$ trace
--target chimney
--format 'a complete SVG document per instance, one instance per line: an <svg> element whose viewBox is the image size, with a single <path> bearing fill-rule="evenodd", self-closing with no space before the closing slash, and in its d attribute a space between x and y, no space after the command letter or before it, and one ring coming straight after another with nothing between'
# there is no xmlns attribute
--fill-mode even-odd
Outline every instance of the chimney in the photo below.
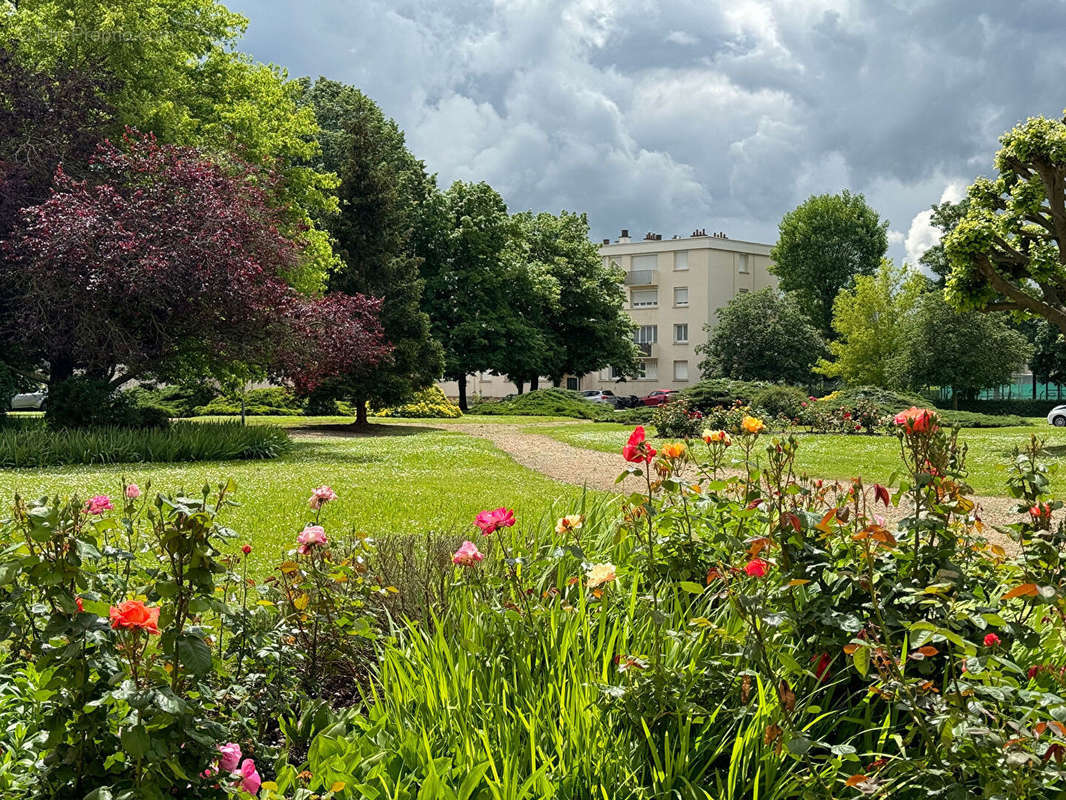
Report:
<svg viewBox="0 0 1066 800"><path fill-rule="evenodd" d="M626 243L630 242L630 237L628 229L621 229L621 233L620 237L618 241L620 243Z"/></svg>
<svg viewBox="0 0 1066 800"><path fill-rule="evenodd" d="M604 238L602 241L603 245L609 245L610 243L610 239L608 238Z"/></svg>

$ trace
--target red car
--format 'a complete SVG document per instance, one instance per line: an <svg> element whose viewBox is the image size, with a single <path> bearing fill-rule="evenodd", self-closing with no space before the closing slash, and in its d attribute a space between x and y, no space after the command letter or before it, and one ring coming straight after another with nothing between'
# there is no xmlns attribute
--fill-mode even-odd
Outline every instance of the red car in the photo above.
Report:
<svg viewBox="0 0 1066 800"><path fill-rule="evenodd" d="M656 390L641 399L642 405L653 407L662 405L673 399L678 394L678 390Z"/></svg>

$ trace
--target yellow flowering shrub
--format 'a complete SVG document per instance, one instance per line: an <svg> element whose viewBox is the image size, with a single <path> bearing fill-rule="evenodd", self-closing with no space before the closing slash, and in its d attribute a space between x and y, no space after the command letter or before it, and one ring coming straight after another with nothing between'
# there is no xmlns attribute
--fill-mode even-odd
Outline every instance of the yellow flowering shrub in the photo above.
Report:
<svg viewBox="0 0 1066 800"><path fill-rule="evenodd" d="M415 394L411 401L400 406L385 409L375 410L374 415L380 417L425 418L461 418L462 412L458 406L446 397L441 389L437 386L432 386Z"/></svg>

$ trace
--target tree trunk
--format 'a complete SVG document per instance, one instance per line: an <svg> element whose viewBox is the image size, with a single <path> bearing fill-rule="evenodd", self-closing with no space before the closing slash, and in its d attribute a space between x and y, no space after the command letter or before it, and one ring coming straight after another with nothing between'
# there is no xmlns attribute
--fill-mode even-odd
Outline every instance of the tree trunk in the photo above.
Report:
<svg viewBox="0 0 1066 800"><path fill-rule="evenodd" d="M954 410L958 411L958 392L953 386L952 391L952 406Z"/></svg>
<svg viewBox="0 0 1066 800"><path fill-rule="evenodd" d="M366 427L368 424L368 405L366 400L360 400L356 402L356 419L354 423L356 427Z"/></svg>
<svg viewBox="0 0 1066 800"><path fill-rule="evenodd" d="M560 388L563 380L561 376L557 377L553 376L552 380L554 388Z"/></svg>
<svg viewBox="0 0 1066 800"><path fill-rule="evenodd" d="M534 375L530 380L530 391L535 391L539 389L539 375Z"/></svg>
<svg viewBox="0 0 1066 800"><path fill-rule="evenodd" d="M521 379L517 379L513 381L517 388L517 394L521 396L524 392L525 381Z"/></svg>
<svg viewBox="0 0 1066 800"><path fill-rule="evenodd" d="M467 376L464 374L457 379L458 389L458 395L459 407L461 411L465 412L468 410L467 399Z"/></svg>

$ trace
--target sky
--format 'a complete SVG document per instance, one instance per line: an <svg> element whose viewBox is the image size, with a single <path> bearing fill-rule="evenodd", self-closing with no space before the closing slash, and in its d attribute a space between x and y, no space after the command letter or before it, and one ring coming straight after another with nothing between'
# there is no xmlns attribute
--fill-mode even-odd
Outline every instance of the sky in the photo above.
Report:
<svg viewBox="0 0 1066 800"><path fill-rule="evenodd" d="M751 241L773 243L781 216L811 195L848 189L860 193L889 223L890 257L913 263L938 237L929 224L928 206L943 199L959 199L977 175L991 175L998 136L1029 116L1061 116L1066 103L1066 0L501 0L232 0L227 5L251 20L241 49L296 76L324 76L360 87L405 129L409 147L445 187L455 180L486 180L502 194L511 210L587 211L595 239L657 232L668 238L701 229Z"/></svg>

